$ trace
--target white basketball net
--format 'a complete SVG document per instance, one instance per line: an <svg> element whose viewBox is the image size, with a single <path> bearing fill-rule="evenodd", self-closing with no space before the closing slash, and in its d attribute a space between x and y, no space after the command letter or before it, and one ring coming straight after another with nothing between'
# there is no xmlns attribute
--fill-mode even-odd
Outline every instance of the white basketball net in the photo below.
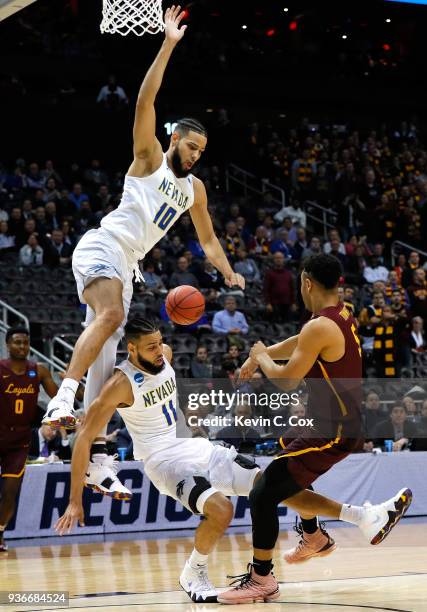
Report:
<svg viewBox="0 0 427 612"><path fill-rule="evenodd" d="M164 30L163 14L162 7L162 0L103 0L103 18L100 27L101 33L116 33L125 36L132 32L136 35L140 36L146 33L155 34Z"/></svg>

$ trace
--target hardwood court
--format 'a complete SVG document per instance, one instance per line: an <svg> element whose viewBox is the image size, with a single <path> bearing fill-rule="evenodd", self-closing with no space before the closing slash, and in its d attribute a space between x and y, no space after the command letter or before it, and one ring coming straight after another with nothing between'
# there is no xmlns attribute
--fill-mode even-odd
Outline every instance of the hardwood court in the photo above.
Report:
<svg viewBox="0 0 427 612"><path fill-rule="evenodd" d="M16 547L6 557L0 560L0 589L35 590L68 590L70 594L70 607L80 611L116 609L149 612L199 611L236 609L236 607L217 604L193 604L178 585L178 577L186 557L192 549L192 537L186 533L184 537L162 537L158 539L133 539L95 543ZM262 610L269 612L284 610L306 612L363 612L388 610L399 612L427 612L427 524L408 519L403 521L382 545L374 548L364 542L359 531L351 526L328 529L340 548L329 557L314 560L298 566L289 566L277 555L275 561L275 572L281 583L281 602L238 606L239 612ZM210 578L219 587L227 587L226 574L242 574L251 558L251 533L240 533L225 536L210 561ZM296 542L293 531L281 532L280 549L285 549ZM9 606L3 610L22 610L61 609L65 608L37 608L33 606Z"/></svg>

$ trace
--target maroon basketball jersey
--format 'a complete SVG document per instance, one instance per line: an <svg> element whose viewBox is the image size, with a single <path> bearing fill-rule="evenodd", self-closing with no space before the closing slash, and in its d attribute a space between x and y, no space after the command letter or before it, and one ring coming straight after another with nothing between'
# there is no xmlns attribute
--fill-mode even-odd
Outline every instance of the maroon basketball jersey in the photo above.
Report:
<svg viewBox="0 0 427 612"><path fill-rule="evenodd" d="M40 382L36 363L26 360L26 371L22 374L15 374L11 368L10 359L0 360L0 424L11 427L26 426L30 427L36 418L37 410L37 405Z"/></svg>
<svg viewBox="0 0 427 612"><path fill-rule="evenodd" d="M343 334L345 342L345 351L341 359L332 362L326 361L319 357L305 377L309 393L308 410L309 414L325 424L329 421L333 423L360 420L360 413L362 398L362 353L360 341L357 335L357 326L356 321L344 304L340 303L336 306L328 307L320 311L317 316L323 316L329 318L337 324Z"/></svg>

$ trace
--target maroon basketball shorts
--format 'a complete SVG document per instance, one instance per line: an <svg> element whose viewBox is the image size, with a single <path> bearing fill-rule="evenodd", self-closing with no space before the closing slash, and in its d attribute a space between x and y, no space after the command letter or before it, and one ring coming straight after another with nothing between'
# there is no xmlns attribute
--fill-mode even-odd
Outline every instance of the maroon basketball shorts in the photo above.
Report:
<svg viewBox="0 0 427 612"><path fill-rule="evenodd" d="M274 459L280 462L283 458L287 458L287 464L288 470L295 482L304 489L310 485L320 476L326 472L337 463L353 452L360 450L362 441L359 439L341 437L340 429L338 427L337 434L334 438L323 438L293 437L289 438L284 436L280 437L280 443L283 449Z"/></svg>
<svg viewBox="0 0 427 612"><path fill-rule="evenodd" d="M27 428L19 428L0 425L0 461L1 477L7 477L20 478L24 474L26 462L29 450L29 445L31 434L31 430Z"/></svg>

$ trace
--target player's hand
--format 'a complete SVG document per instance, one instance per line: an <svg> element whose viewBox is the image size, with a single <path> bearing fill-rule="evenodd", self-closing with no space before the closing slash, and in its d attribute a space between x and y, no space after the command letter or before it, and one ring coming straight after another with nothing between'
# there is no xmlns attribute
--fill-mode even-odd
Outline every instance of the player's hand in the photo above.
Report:
<svg viewBox="0 0 427 612"><path fill-rule="evenodd" d="M256 362L257 362L257 357L267 351L267 348L262 341L258 341L258 342L254 344L250 351L249 357Z"/></svg>
<svg viewBox="0 0 427 612"><path fill-rule="evenodd" d="M232 271L229 275L225 276L225 284L229 287L237 286L243 290L245 289L245 280L243 276L237 273L233 272Z"/></svg>
<svg viewBox="0 0 427 612"><path fill-rule="evenodd" d="M165 38L170 41L174 43L179 42L182 38L188 25L184 25L179 29L179 25L181 21L185 15L185 11L181 11L181 5L176 6L174 5L170 8L166 9L164 17L165 27Z"/></svg>
<svg viewBox="0 0 427 612"><path fill-rule="evenodd" d="M80 526L84 526L84 512L82 503L70 502L63 516L59 518L55 525L55 529L61 536L68 531L69 534L71 530L78 521Z"/></svg>
<svg viewBox="0 0 427 612"><path fill-rule="evenodd" d="M257 364L250 356L243 364L240 369L239 378L239 380L247 380L251 378L259 366Z"/></svg>

